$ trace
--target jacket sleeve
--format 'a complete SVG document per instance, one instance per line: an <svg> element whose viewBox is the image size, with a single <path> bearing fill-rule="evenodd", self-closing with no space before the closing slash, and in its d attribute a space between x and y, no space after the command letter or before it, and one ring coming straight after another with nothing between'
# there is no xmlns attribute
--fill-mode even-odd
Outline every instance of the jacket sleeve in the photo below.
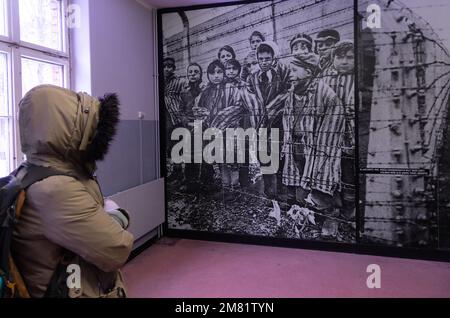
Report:
<svg viewBox="0 0 450 318"><path fill-rule="evenodd" d="M41 218L44 235L52 242L78 255L104 272L111 272L119 269L126 261L131 251L134 239L132 234L122 229L120 225L106 213L101 204L97 203L82 183L73 178L66 176L53 176L31 186L27 192L27 200L29 205L35 209Z"/></svg>

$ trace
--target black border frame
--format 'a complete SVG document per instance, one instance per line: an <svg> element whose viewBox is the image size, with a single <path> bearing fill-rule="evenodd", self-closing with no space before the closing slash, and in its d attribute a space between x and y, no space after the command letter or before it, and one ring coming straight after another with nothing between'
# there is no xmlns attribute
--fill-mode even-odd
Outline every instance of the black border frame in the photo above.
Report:
<svg viewBox="0 0 450 318"><path fill-rule="evenodd" d="M368 244L360 241L360 235L359 204L356 204L356 243L344 243L321 241L313 241L294 239L270 237L251 235L243 235L190 230L177 230L168 228L168 217L167 204L168 200L167 185L164 181L165 221L163 225L164 234L169 237L222 242L270 246L316 250L332 252L337 252L389 257L450 262L450 251L434 249L399 247L386 246L375 244ZM163 60L162 25L162 15L168 13L175 13L181 11L187 11L235 5L242 5L263 2L267 2L270 0L245 0L181 7L157 9L157 16L158 74L163 74L163 69L161 61ZM163 77L158 75L159 105L160 149L160 165L161 177L166 177L166 113L164 107ZM360 20L357 18L359 14L358 5L359 0L353 0L354 4L354 44L358 50L358 44L359 26ZM358 81L358 54L355 54L355 104L359 106ZM359 151L357 151L355 163L356 167L356 180L359 180ZM359 203L359 192L355 198ZM355 112L356 116L358 116L356 107ZM356 129L359 127L356 122ZM358 143L355 148L358 149Z"/></svg>

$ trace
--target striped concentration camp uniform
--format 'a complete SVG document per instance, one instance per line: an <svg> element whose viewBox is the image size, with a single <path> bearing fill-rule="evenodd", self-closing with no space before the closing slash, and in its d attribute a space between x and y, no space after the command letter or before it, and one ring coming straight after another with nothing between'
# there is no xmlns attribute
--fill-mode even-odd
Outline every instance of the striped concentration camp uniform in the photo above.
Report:
<svg viewBox="0 0 450 318"><path fill-rule="evenodd" d="M185 85L185 81L175 76L171 76L170 78L165 81L164 94L164 100L166 109L169 115L171 124L174 126L176 126L182 123L182 114L181 114L183 107L182 108L183 103L181 95L182 90Z"/></svg>
<svg viewBox="0 0 450 318"><path fill-rule="evenodd" d="M267 113L267 108L270 103L277 99L279 95L285 94L288 90L290 86L289 81L289 70L286 66L279 62L277 62L275 66L267 72L260 71L257 73L249 77L247 88L247 92L243 94L244 103L250 114L250 122L252 123L252 127L257 128L262 128L266 127L270 128L267 121L268 120ZM264 82L263 77L263 73L268 73L269 71L272 75L272 78L270 82Z"/></svg>
<svg viewBox="0 0 450 318"><path fill-rule="evenodd" d="M298 96L291 91L285 100L283 121L285 132L283 149L285 160L283 171L283 184L290 186L299 186L308 190L315 189L333 196L334 191L340 190L342 142L344 133L344 109L339 99L333 90L321 80L315 80L303 96ZM299 169L295 161L295 157L294 149L301 150L305 160L303 171Z"/></svg>
<svg viewBox="0 0 450 318"><path fill-rule="evenodd" d="M236 82L237 83L226 83L225 85L223 98L222 102L223 102L222 108L215 114L214 118L212 118L211 127L214 127L223 130L227 128L235 128L239 127L242 117L245 113L245 109L243 108L242 93L243 88L240 83Z"/></svg>
<svg viewBox="0 0 450 318"><path fill-rule="evenodd" d="M342 166L343 168L341 182L343 190L347 192L350 191L354 191L355 187L354 172L352 168L354 166L355 154L355 116L354 93L354 79L355 77L353 73L345 74L339 74L334 68L330 68L327 76L323 80L335 91L341 102L344 108L345 120L345 129L343 141L342 156L342 160L346 162Z"/></svg>
<svg viewBox="0 0 450 318"><path fill-rule="evenodd" d="M353 73L347 74L338 74L336 70L332 69L331 70L326 77L323 78L324 82L333 89L344 107L345 115L345 125L346 129L345 130L344 147L343 151L347 154L353 154L353 148L355 144L354 127L355 129L355 116L354 93L354 77L355 77Z"/></svg>

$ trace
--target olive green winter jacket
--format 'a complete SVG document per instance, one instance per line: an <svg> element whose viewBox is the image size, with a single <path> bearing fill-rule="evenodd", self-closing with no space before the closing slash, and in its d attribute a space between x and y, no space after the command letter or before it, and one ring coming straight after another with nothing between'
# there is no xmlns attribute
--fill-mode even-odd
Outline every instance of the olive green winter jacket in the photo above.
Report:
<svg viewBox="0 0 450 318"><path fill-rule="evenodd" d="M48 85L33 88L20 102L19 120L21 147L29 163L42 166L48 166L73 176L52 176L32 185L26 192L26 201L20 221L15 228L12 249L12 254L22 275L32 297L43 297L53 274L63 255L70 251L74 256L70 261L80 267L81 288L72 288L69 293L70 297L120 297L124 288L122 276L119 270L130 255L134 237L104 211L104 200L98 184L92 175L95 169L95 162L85 160L86 154L96 135L101 135L97 129L101 120L100 108L105 106L102 101L83 93L76 93L66 89Z"/></svg>

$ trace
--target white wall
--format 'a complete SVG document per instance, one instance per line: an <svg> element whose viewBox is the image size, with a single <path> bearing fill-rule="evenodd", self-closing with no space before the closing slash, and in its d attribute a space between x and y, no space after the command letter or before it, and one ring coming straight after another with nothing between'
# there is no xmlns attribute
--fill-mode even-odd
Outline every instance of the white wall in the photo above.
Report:
<svg viewBox="0 0 450 318"><path fill-rule="evenodd" d="M159 177L158 172L154 173L154 177L148 177L149 171L158 171L159 162L158 157L159 152L158 121L158 104L155 94L155 54L156 40L154 36L154 11L133 0L72 0L71 2L80 6L81 12L81 26L71 31L72 83L74 91L84 91L99 98L108 92L118 93L121 103L121 121L118 134L104 162L99 163L98 176L105 195L109 196L120 192L119 198L132 198L125 203L132 217L131 221L135 226L130 229L137 239L154 230L164 219L164 200L162 180L155 180ZM143 120L138 119L138 112L146 113ZM146 173L147 179L142 178ZM153 180L144 185L148 180Z"/></svg>
<svg viewBox="0 0 450 318"><path fill-rule="evenodd" d="M157 120L155 110L155 96L154 81L156 71L154 67L154 46L158 44L154 38L154 20L152 11L135 1L129 0L73 0L73 3L81 5L81 28L73 30L72 42L73 70L73 81L75 90L83 90L95 96L101 96L106 92L118 92L122 102L122 120L128 120L138 119L138 112L144 112L147 120Z"/></svg>
<svg viewBox="0 0 450 318"><path fill-rule="evenodd" d="M91 43L92 91L96 96L111 90L119 93L122 101L122 119L138 119L138 112L143 111L149 116L154 113L154 84L153 80L154 70L153 64L154 60L153 53L154 38L153 40L153 13L135 1L125 0L91 0L90 10L91 24Z"/></svg>
<svg viewBox="0 0 450 318"><path fill-rule="evenodd" d="M79 16L81 20L79 24L77 24L77 28L71 30L70 37L71 41L70 45L71 51L71 81L72 89L89 93L91 93L91 62L90 39L89 0L74 0L72 3L79 5L81 11Z"/></svg>

